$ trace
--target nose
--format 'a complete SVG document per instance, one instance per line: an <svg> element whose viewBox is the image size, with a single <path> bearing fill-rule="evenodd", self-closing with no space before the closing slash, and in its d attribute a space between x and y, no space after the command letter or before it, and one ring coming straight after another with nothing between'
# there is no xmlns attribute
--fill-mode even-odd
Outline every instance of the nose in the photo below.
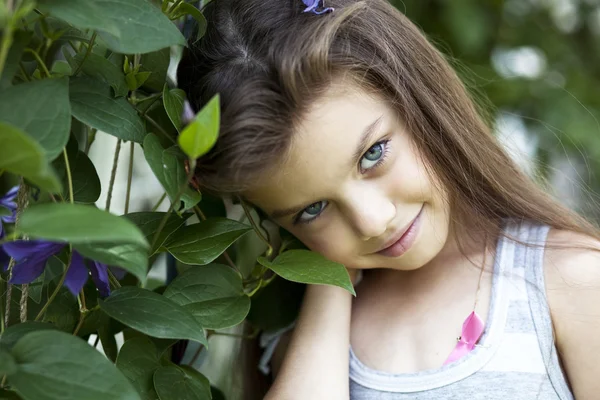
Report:
<svg viewBox="0 0 600 400"><path fill-rule="evenodd" d="M368 190L364 189L354 193L347 205L347 214L352 225L362 240L366 241L372 238L381 236L388 228L395 217L396 213L396 208L393 202L382 193L376 191L371 188Z"/></svg>

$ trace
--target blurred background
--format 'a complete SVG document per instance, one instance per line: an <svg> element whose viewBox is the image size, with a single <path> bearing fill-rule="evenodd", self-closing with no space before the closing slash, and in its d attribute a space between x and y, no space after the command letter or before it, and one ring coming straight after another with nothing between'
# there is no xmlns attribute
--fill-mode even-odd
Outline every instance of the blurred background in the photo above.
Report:
<svg viewBox="0 0 600 400"><path fill-rule="evenodd" d="M600 189L600 0L390 0L423 30L435 46L444 53L482 106L490 116L496 134L522 167L540 183L547 183L556 196L568 205L599 222L600 213L596 194ZM228 400L247 399L242 392L242 365L237 359L242 339L219 336L210 338L211 352L198 358L196 366L222 390ZM141 149L136 144L130 212L149 209L164 192L145 162ZM104 207L116 143L115 137L99 134L89 155L97 167L103 190L97 206ZM111 211L118 214L123 213L129 158L128 151L122 151L117 172ZM164 259L160 259L150 274L159 281L165 278ZM180 50L173 48L169 73L173 81ZM247 234L246 249L255 247L255 238ZM242 333L242 327L233 327L230 333ZM187 357L197 349L192 344ZM160 210L167 210L166 201Z"/></svg>
<svg viewBox="0 0 600 400"><path fill-rule="evenodd" d="M465 82L480 99L480 103L492 114L496 133L523 167L538 180L547 182L559 198L573 208L599 221L600 213L595 194L600 188L598 173L600 169L600 0L391 0L393 4L419 26L439 49L447 55Z"/></svg>

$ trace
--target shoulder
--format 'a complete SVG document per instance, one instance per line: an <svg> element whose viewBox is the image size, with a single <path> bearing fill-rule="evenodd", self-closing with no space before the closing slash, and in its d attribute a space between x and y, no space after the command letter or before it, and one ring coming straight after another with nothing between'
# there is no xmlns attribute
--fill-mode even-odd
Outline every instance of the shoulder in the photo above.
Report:
<svg viewBox="0 0 600 400"><path fill-rule="evenodd" d="M600 374L600 366L596 360L600 352L600 240L575 232L551 229L548 235L544 257L544 273L547 297L553 323L557 348L576 397L591 398L600 390L600 383L597 378Z"/></svg>
<svg viewBox="0 0 600 400"><path fill-rule="evenodd" d="M582 290L594 287L600 290L600 241L586 235L570 231L551 229L548 234L544 256L544 271L547 289L548 291L561 290Z"/></svg>

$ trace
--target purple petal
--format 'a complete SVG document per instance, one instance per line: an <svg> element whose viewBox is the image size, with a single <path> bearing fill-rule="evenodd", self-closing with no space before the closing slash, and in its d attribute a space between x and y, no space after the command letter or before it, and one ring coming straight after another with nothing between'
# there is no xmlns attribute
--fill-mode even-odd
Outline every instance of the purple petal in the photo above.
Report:
<svg viewBox="0 0 600 400"><path fill-rule="evenodd" d="M181 118L184 125L188 124L189 123L194 119L195 115L195 114L190 104L186 99L184 102L184 106L182 116Z"/></svg>
<svg viewBox="0 0 600 400"><path fill-rule="evenodd" d="M71 263L66 275L65 279L64 284L75 297L82 289L86 282L88 278L88 270L81 255L74 250L71 257Z"/></svg>
<svg viewBox="0 0 600 400"><path fill-rule="evenodd" d="M12 187L4 196L0 197L0 204L4 201L6 200L11 201L15 199L19 189L19 185Z"/></svg>
<svg viewBox="0 0 600 400"><path fill-rule="evenodd" d="M7 254L14 258L19 262L23 261L26 262L35 262L42 259L46 259L51 256L61 251L66 244L62 243L52 242L40 240L32 240L28 241L22 240L10 242L4 244L3 247Z"/></svg>
<svg viewBox="0 0 600 400"><path fill-rule="evenodd" d="M10 259L10 255L9 257L0 245L0 271L4 272L6 271L9 264ZM1 239L1 234L0 237Z"/></svg>
<svg viewBox="0 0 600 400"><path fill-rule="evenodd" d="M96 261L92 261L89 265L92 278L99 292L102 297L106 297L110 295L110 288L107 267L106 265Z"/></svg>
<svg viewBox="0 0 600 400"><path fill-rule="evenodd" d="M0 197L0 205L10 209L10 210L14 212L16 210L17 206L16 202L14 201L16 197L19 187L20 186L16 186L12 188L4 195L5 196Z"/></svg>
<svg viewBox="0 0 600 400"><path fill-rule="evenodd" d="M5 216L0 217L0 220L7 223L14 223L16 219L16 211L14 211L11 215Z"/></svg>
<svg viewBox="0 0 600 400"><path fill-rule="evenodd" d="M17 264L13 266L12 271L12 277L8 283L15 284L24 284L32 282L42 274L46 265L47 258L46 260L45 258L41 260L28 261Z"/></svg>

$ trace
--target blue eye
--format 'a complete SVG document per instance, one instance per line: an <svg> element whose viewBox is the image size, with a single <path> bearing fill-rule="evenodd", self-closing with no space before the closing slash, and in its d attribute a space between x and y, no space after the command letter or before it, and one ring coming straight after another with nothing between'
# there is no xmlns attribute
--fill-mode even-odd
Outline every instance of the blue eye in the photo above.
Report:
<svg viewBox="0 0 600 400"><path fill-rule="evenodd" d="M328 202L326 201L321 201L314 203L309 206L302 211L297 217L295 222L307 223L317 218L320 214L327 206Z"/></svg>
<svg viewBox="0 0 600 400"><path fill-rule="evenodd" d="M361 172L365 172L373 169L381 165L385 162L389 151L389 147L388 144L391 139L387 139L376 143L364 153L359 163ZM309 223L317 219L328 205L328 201L322 200L323 201L316 202L307 207L295 217L293 222L294 224L301 223Z"/></svg>
<svg viewBox="0 0 600 400"><path fill-rule="evenodd" d="M381 162L385 155L386 146L388 141L382 141L373 145L363 156L360 162L360 169L363 171L368 170L374 167Z"/></svg>

